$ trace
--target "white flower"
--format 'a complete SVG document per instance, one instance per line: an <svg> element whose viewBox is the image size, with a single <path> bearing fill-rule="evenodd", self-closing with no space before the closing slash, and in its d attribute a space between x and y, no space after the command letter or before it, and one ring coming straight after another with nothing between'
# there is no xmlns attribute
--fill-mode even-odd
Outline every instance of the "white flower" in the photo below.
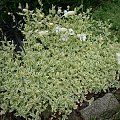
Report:
<svg viewBox="0 0 120 120"><path fill-rule="evenodd" d="M35 31L40 35L38 36L43 36L48 35L48 32L50 31L45 30L43 31L38 31L40 32Z"/></svg>
<svg viewBox="0 0 120 120"><path fill-rule="evenodd" d="M9 13L8 11L8 15L11 15L10 11Z"/></svg>
<svg viewBox="0 0 120 120"><path fill-rule="evenodd" d="M69 30L68 28L69 35L75 35L75 34L72 28L70 28Z"/></svg>
<svg viewBox="0 0 120 120"><path fill-rule="evenodd" d="M64 14L65 14L69 11L66 10L64 10Z"/></svg>
<svg viewBox="0 0 120 120"><path fill-rule="evenodd" d="M86 41L87 37L88 36L84 33L80 33L82 34L77 34L77 37L82 41Z"/></svg>
<svg viewBox="0 0 120 120"><path fill-rule="evenodd" d="M67 28L62 28L64 27L57 26L56 29L56 33L65 32L67 31Z"/></svg>
<svg viewBox="0 0 120 120"><path fill-rule="evenodd" d="M61 40L66 41L69 39L68 35L67 34L63 34L62 36L61 34Z"/></svg>
<svg viewBox="0 0 120 120"><path fill-rule="evenodd" d="M60 31L60 26L56 26L56 33L59 33Z"/></svg>
<svg viewBox="0 0 120 120"><path fill-rule="evenodd" d="M27 9L23 9L23 12L27 12L28 10Z"/></svg>
<svg viewBox="0 0 120 120"><path fill-rule="evenodd" d="M71 16L76 14L76 12L74 11L67 11L69 12L64 12L64 16L66 17Z"/></svg>
<svg viewBox="0 0 120 120"><path fill-rule="evenodd" d="M116 53L118 64L120 64L120 53Z"/></svg>

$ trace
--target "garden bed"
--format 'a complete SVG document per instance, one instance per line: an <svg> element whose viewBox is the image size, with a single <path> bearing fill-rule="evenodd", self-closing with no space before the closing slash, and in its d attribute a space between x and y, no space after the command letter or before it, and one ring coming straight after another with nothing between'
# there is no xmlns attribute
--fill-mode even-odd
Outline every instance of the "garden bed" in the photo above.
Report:
<svg viewBox="0 0 120 120"><path fill-rule="evenodd" d="M115 92L120 86L119 76L120 72L119 59L116 58L120 51L120 45L116 36L113 36L110 31L111 25L106 22L98 21L92 19L90 15L90 10L87 10L86 13L78 13L77 9L72 11L68 9L63 11L59 7L57 11L56 11L54 6L50 11L49 15L45 16L41 9L37 9L33 11L28 10L26 5L26 9L23 9L23 13L18 13L24 16L25 24L24 29L21 30L25 36L24 45L25 51L16 53L14 52L15 48L13 44L3 42L1 49L0 56L1 56L0 61L1 62L0 66L1 70L0 72L1 78L0 80L1 88L0 87L1 95L0 99L2 102L1 107L5 113L9 111L8 116L13 117L12 119L22 119L21 117L14 118L14 112L16 116L21 116L26 119L31 119L35 120L44 119L60 118L63 120L67 119L72 110L77 111L86 107L90 104L96 99L103 96L106 92L110 92L110 89L114 88Z"/></svg>

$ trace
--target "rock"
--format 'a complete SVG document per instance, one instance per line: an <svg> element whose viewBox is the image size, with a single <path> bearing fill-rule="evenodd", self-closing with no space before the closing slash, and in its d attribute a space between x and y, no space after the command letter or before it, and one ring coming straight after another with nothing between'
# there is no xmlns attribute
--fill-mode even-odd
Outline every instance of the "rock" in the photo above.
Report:
<svg viewBox="0 0 120 120"><path fill-rule="evenodd" d="M96 100L89 106L81 110L80 111L80 112L82 116L85 120L90 120L92 118L97 118L99 120L101 119L101 115L102 115L108 111L110 112L114 112L119 105L120 105L118 101L112 93L107 93L106 95L101 98L100 98Z"/></svg>

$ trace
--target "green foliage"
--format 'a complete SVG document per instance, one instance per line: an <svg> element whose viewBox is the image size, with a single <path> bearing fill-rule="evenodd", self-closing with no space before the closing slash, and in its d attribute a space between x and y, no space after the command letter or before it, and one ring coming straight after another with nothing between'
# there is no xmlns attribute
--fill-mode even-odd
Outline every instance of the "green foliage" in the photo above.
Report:
<svg viewBox="0 0 120 120"><path fill-rule="evenodd" d="M100 19L98 20L108 21L109 20L113 25L112 29L114 30L113 33L113 34L117 33L116 34L119 38L119 42L120 40L120 21L119 23L120 19L120 0L114 0L114 2L109 2L111 1L104 2L104 5L103 3L101 7L100 5L100 9L99 7L98 9L94 11L93 17L97 20Z"/></svg>
<svg viewBox="0 0 120 120"><path fill-rule="evenodd" d="M24 9L22 14L26 23L24 29L22 31L25 36L24 45L25 51L26 49L26 54L22 53L21 54L14 55L13 51L14 49L13 45L6 45L1 46L0 59L0 89L1 95L0 93L1 108L5 111L12 111L16 110L16 115L19 115L28 118L31 116L33 120L40 120L42 115L47 118L52 114L59 111L62 115L62 119L64 120L71 111L76 108L76 102L83 102L83 100L87 101L86 97L85 95L89 92L99 93L102 90L106 91L108 89L112 87L119 87L120 85L116 78L116 71L120 71L120 67L117 63L116 57L116 53L120 53L120 44L117 43L117 39L115 36L111 36L109 29L112 25L98 21L93 20L90 16L89 9L85 14L78 13L75 15L65 17L60 9L57 13L53 7L48 16L44 16L42 10L36 9L36 11L29 11L28 9ZM81 35L86 35L85 39L80 38L81 33L85 33ZM74 32L71 35L70 31Z"/></svg>
<svg viewBox="0 0 120 120"><path fill-rule="evenodd" d="M108 2L106 3L97 10L95 11L94 16L95 18L100 19L106 21L109 19L110 21L111 19L111 22L115 25L113 26L118 27L119 30L120 26L120 21L119 23L120 17L120 4L112 2Z"/></svg>
<svg viewBox="0 0 120 120"><path fill-rule="evenodd" d="M45 6L48 5L49 5L49 6L53 4L59 6L63 7L61 8L66 8L67 5L69 5L73 7L80 6L82 3L85 9L91 7L92 6L93 7L97 6L102 3L104 3L102 2L107 0L98 0L100 1L96 0L58 0L60 1L52 0L45 0L43 1L42 1Z"/></svg>

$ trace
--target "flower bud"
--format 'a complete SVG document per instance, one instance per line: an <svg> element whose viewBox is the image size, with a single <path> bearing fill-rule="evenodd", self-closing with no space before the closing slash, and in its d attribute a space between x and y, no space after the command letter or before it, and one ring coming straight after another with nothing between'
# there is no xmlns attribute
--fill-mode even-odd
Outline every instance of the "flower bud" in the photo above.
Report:
<svg viewBox="0 0 120 120"><path fill-rule="evenodd" d="M76 12L74 11L67 11L69 12L65 12L64 15L66 17L71 16L76 14Z"/></svg>

